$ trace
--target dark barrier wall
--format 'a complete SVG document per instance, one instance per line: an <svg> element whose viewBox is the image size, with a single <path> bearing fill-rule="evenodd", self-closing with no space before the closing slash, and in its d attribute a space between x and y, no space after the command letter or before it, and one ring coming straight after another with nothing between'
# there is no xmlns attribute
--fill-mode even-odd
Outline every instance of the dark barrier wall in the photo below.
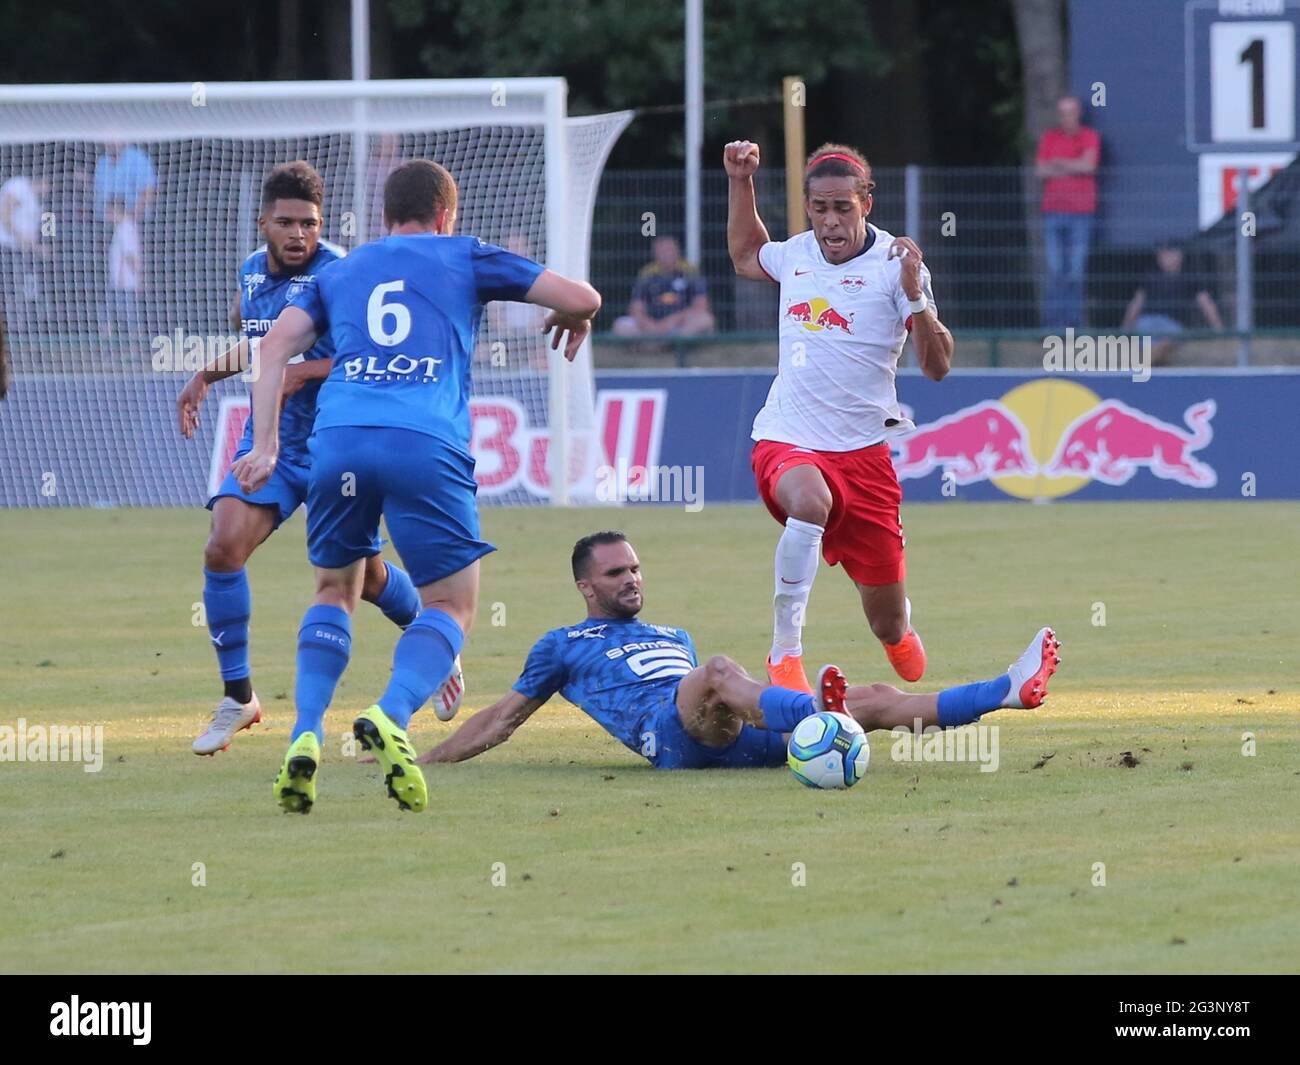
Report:
<svg viewBox="0 0 1300 1065"><path fill-rule="evenodd" d="M937 385L913 373L899 378L899 395L919 427L892 444L906 499L1060 500L1300 498L1300 372L1166 372L1140 383L1124 376L956 372ZM174 401L180 382L163 377L117 380L106 394L94 378L22 376L0 408L0 506L200 505L228 465L248 408L236 383L211 398L197 439L183 442L175 431ZM593 450L620 474L609 483L637 482L642 467L656 472L645 484L702 483L705 502L755 500L749 463L751 423L773 379L767 372L681 372L673 373L600 373ZM487 503L544 502L546 437L535 402L537 381L494 381L494 392L475 397L475 445L481 497ZM695 480L673 482L664 472L690 469Z"/></svg>
<svg viewBox="0 0 1300 1065"><path fill-rule="evenodd" d="M899 400L910 410L918 431L894 442L894 460L908 500L919 501L957 497L975 500L1044 499L1097 500L1137 499L1300 498L1300 372L1192 373L1157 371L1145 383L1112 374L1036 374L956 371L939 384L912 374L899 376ZM751 421L765 399L772 377L764 373L686 373L672 376L599 375L600 388L661 388L667 396L660 464L704 467L704 495L708 501L756 499L749 462Z"/></svg>

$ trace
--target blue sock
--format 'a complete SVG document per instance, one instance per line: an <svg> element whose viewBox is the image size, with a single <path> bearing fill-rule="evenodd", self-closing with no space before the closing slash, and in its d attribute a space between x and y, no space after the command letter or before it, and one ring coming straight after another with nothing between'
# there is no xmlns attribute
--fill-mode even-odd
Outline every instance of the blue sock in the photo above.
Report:
<svg viewBox="0 0 1300 1065"><path fill-rule="evenodd" d="M392 622L402 628L406 628L420 613L421 603L419 596L407 573L386 560L387 582L375 604Z"/></svg>
<svg viewBox="0 0 1300 1065"><path fill-rule="evenodd" d="M399 727L405 729L415 711L421 707L450 674L456 658L464 644L464 634L459 625L450 615L437 608L425 608L406 629L396 644L390 681L378 704Z"/></svg>
<svg viewBox="0 0 1300 1065"><path fill-rule="evenodd" d="M804 719L816 713L816 704L812 694L770 685L759 694L759 707L763 713L767 729L775 731L790 732Z"/></svg>
<svg viewBox="0 0 1300 1065"><path fill-rule="evenodd" d="M239 680L249 676L248 634L251 611L251 596L246 573L243 567L234 573L214 572L204 567L203 601L207 623L223 681Z"/></svg>
<svg viewBox="0 0 1300 1065"><path fill-rule="evenodd" d="M950 688L939 693L937 706L939 725L945 729L975 722L983 713L1000 708L1009 691L1011 681L1008 673L994 679Z"/></svg>
<svg viewBox="0 0 1300 1065"><path fill-rule="evenodd" d="M336 686L348 663L351 639L350 616L340 606L312 605L305 614L299 632L295 692L297 716L291 736L291 742L307 731L313 731L323 743L323 718Z"/></svg>

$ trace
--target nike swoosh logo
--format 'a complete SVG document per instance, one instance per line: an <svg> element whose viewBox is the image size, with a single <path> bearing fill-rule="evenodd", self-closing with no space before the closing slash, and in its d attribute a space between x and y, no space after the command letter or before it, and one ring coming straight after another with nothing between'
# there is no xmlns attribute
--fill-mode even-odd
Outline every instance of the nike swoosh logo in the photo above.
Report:
<svg viewBox="0 0 1300 1065"><path fill-rule="evenodd" d="M803 271L795 270L794 273L795 276L802 276L812 272L811 270Z"/></svg>
<svg viewBox="0 0 1300 1065"><path fill-rule="evenodd" d="M784 578L780 578L783 584L797 584L802 583L798 580L790 581Z"/></svg>

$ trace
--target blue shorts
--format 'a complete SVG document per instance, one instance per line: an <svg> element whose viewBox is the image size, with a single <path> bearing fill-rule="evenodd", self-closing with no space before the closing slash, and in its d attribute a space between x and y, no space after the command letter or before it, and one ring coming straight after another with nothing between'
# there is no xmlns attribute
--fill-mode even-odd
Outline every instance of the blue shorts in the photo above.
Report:
<svg viewBox="0 0 1300 1065"><path fill-rule="evenodd" d="M380 517L386 521L389 538L417 588L456 573L496 548L480 539L473 458L434 436L406 429L340 426L317 430L307 443L312 456L308 495L307 539L309 559L317 567L341 568L377 552Z"/></svg>
<svg viewBox="0 0 1300 1065"><path fill-rule="evenodd" d="M308 467L280 460L276 465L267 483L253 493L245 493L239 485L232 472L228 472L216 493L206 502L206 508L211 510L218 499L225 497L235 498L250 504L275 508L277 513L275 528L285 521L307 500L309 472ZM236 461L251 451L251 446L241 446L234 456Z"/></svg>
<svg viewBox="0 0 1300 1065"><path fill-rule="evenodd" d="M655 769L753 768L781 766L787 764L787 745L782 732L743 725L739 736L732 744L721 748L709 747L692 738L686 731L676 706L676 685L671 692L647 719L642 731L652 733L654 737L654 754L648 758Z"/></svg>

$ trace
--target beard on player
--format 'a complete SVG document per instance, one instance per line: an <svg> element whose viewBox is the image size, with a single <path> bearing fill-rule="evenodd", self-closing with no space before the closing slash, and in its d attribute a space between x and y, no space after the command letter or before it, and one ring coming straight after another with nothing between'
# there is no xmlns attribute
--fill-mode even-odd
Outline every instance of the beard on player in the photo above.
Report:
<svg viewBox="0 0 1300 1065"><path fill-rule="evenodd" d="M643 593L635 582L624 582L614 590L606 589L593 582L593 590L597 605L604 614L611 617L627 619L633 618L639 614L643 606Z"/></svg>
<svg viewBox="0 0 1300 1065"><path fill-rule="evenodd" d="M268 259L273 270L278 273L292 272L304 266L317 253L320 237L320 209L308 201L279 199L269 206L261 221L261 232L267 243Z"/></svg>

